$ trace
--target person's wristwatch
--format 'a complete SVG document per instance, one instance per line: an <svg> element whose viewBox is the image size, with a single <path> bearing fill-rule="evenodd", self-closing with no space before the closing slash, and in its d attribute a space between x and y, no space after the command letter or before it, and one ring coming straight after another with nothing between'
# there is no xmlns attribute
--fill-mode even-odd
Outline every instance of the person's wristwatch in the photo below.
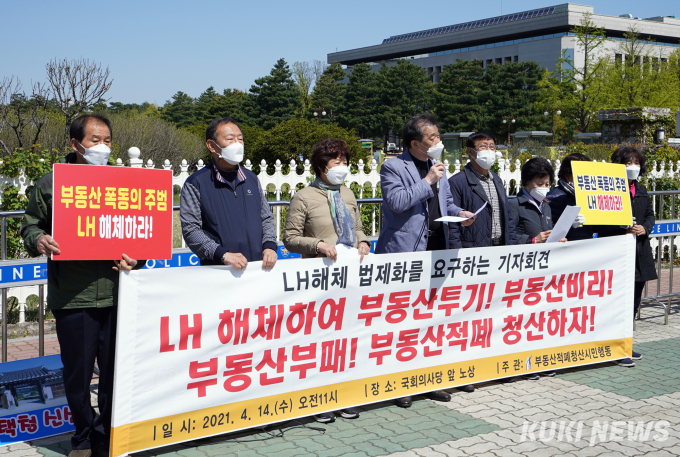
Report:
<svg viewBox="0 0 680 457"><path fill-rule="evenodd" d="M225 252L222 257L221 260L222 264L226 264L225 263L226 254L229 252Z"/></svg>

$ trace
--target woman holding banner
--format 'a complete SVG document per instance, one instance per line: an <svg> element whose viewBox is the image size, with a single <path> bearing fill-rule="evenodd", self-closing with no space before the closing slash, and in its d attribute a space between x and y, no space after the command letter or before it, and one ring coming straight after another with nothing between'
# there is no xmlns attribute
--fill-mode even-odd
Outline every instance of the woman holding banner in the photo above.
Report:
<svg viewBox="0 0 680 457"><path fill-rule="evenodd" d="M294 253L298 253L307 258L316 257L327 257L333 260L337 259L338 251L356 248L361 259L370 252L371 243L363 231L360 213L356 200L351 190L343 184L349 170L350 151L344 140L324 139L314 146L311 162L316 178L312 184L294 195L291 201L284 232L283 241L286 249ZM348 419L359 418L359 411L355 408L347 408L340 411L341 416ZM331 412L316 415L315 419L322 423L335 422L335 415Z"/></svg>
<svg viewBox="0 0 680 457"><path fill-rule="evenodd" d="M554 170L552 166L546 159L538 157L527 161L522 168L521 172L522 188L515 199L509 200L509 213L515 224L517 236L521 244L537 244L546 242L553 228L553 224L550 205L546 197L549 190L554 181ZM539 373L533 373L527 377L531 380L539 380ZM555 371L547 372L546 376L555 376ZM566 242L566 237L559 241Z"/></svg>
<svg viewBox="0 0 680 457"><path fill-rule="evenodd" d="M646 157L638 148L631 146L621 146L612 155L611 162L625 165L629 184L633 222L632 227L624 227L608 226L600 231L600 236L613 236L627 234L632 234L636 236L635 286L634 295L634 318L640 306L641 298L645 283L648 281L657 279L657 275L649 239L649 235L655 224L655 219L652 201L645 186L638 182L639 176L644 176L646 172ZM620 360L619 365L626 367L636 366L634 360L640 360L642 355L632 350L632 357Z"/></svg>

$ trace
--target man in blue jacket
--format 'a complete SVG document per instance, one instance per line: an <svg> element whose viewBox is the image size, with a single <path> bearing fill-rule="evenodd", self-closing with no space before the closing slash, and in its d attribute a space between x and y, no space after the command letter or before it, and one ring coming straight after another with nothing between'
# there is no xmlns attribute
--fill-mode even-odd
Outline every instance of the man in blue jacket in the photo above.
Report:
<svg viewBox="0 0 680 457"><path fill-rule="evenodd" d="M499 176L490 171L496 159L496 139L492 134L485 132L476 132L467 139L467 150L470 160L461 172L448 179L455 204L476 211L486 202L486 208L477 215L477 222L470 228L453 224L450 231L452 247L457 248L484 247L492 246L513 245L519 244L516 233L514 223L508 212L508 200L503 183Z"/></svg>
<svg viewBox="0 0 680 457"><path fill-rule="evenodd" d="M263 261L263 269L273 268L277 258L277 247L273 216L257 177L252 171L240 166L244 153L242 130L233 119L226 117L213 120L206 130L206 145L212 156L212 162L202 169L192 174L185 183L181 193L180 216L183 237L190 248L199 258L202 265L229 265L241 270L245 269L249 261Z"/></svg>
<svg viewBox="0 0 680 457"><path fill-rule="evenodd" d="M435 117L430 114L422 114L409 119L403 128L402 137L407 150L399 156L386 161L381 167L380 176L383 204L384 224L377 243L375 253L387 253L441 250L450 248L449 223L435 222L439 217L446 216L472 217L472 213L464 211L453 203L444 165L440 162L435 163L442 153L443 149ZM427 397L439 401L450 401L451 397L447 392L430 392ZM412 403L411 397L403 397L394 401L400 407L410 407ZM462 223L468 225L474 222L473 218Z"/></svg>

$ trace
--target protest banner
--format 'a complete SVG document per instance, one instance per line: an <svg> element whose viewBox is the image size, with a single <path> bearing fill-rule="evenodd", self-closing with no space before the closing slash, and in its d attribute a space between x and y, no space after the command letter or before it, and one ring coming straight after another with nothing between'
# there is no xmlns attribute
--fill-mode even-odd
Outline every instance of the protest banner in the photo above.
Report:
<svg viewBox="0 0 680 457"><path fill-rule="evenodd" d="M53 260L103 260L120 259L123 253L134 259L170 259L172 255L172 171L151 169L67 164L55 164L53 184L53 218L52 236L59 244L61 254L52 256Z"/></svg>
<svg viewBox="0 0 680 457"><path fill-rule="evenodd" d="M625 166L621 164L573 161L572 165L575 193L577 206L581 206L581 212L586 218L585 225L632 225L632 215L628 181Z"/></svg>
<svg viewBox="0 0 680 457"><path fill-rule="evenodd" d="M74 430L73 419L66 400L63 376L63 366L60 355L48 356L9 362L0 364L0 446L57 435Z"/></svg>
<svg viewBox="0 0 680 457"><path fill-rule="evenodd" d="M340 256L336 262L323 258L279 261L271 271L263 271L260 262L250 262L244 272L222 266L150 269L121 273L116 348L111 454L115 456L333 410L489 380L624 358L632 352L635 241L631 235L573 242L365 256L362 264L357 256Z"/></svg>

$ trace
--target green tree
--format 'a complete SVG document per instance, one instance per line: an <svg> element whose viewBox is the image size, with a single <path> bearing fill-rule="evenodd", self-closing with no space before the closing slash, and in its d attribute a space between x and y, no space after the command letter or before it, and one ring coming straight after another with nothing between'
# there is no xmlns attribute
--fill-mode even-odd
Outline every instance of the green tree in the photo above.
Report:
<svg viewBox="0 0 680 457"><path fill-rule="evenodd" d="M447 132L476 131L483 120L485 115L482 95L484 70L480 60L466 61L459 58L455 63L444 66L440 75L440 82L435 85L436 92L434 102L435 111L441 124L442 131Z"/></svg>
<svg viewBox="0 0 680 457"><path fill-rule="evenodd" d="M278 60L269 75L257 79L249 90L251 95L245 99L237 115L237 119L245 123L258 125L266 129L270 129L281 122L295 118L302 111L301 92L292 77L292 73L284 58Z"/></svg>
<svg viewBox="0 0 680 457"><path fill-rule="evenodd" d="M303 109L309 109L311 105L311 96L310 91L316 80L316 75L313 66L308 62L295 62L292 67L292 76L299 90L301 97Z"/></svg>
<svg viewBox="0 0 680 457"><path fill-rule="evenodd" d="M376 134L381 134L378 107L379 99L378 76L371 71L371 66L365 63L361 63L354 66L349 76L349 81L345 89L345 95L342 101L337 118L339 123L342 127L353 129L363 138Z"/></svg>
<svg viewBox="0 0 680 457"><path fill-rule="evenodd" d="M402 129L408 119L418 114L430 110L434 91L433 85L425 69L411 63L405 59L399 59L395 66L389 67L383 64L377 76L379 91L378 116L380 129L386 145L390 130L398 132Z"/></svg>
<svg viewBox="0 0 680 457"><path fill-rule="evenodd" d="M327 116L321 121L334 122L338 114L345 92L346 86L343 82L347 76L340 63L336 62L328 66L318 78L311 96L311 107L315 108L320 107L326 110Z"/></svg>
<svg viewBox="0 0 680 457"><path fill-rule="evenodd" d="M483 116L483 120L477 129L500 133L507 133L508 124L503 123L503 117L512 116L517 121L513 126L513 130L534 130L547 128L542 108L535 109L534 105L539 95L539 84L544 72L538 63L531 61L514 63L507 63L503 65L490 64L482 80L483 84L482 96L485 108Z"/></svg>
<svg viewBox="0 0 680 457"><path fill-rule="evenodd" d="M202 126L206 126L213 120L217 118L229 116L234 117L247 96L245 93L236 89L225 89L221 95L211 86L199 96L196 102L196 122Z"/></svg>
<svg viewBox="0 0 680 457"><path fill-rule="evenodd" d="M557 70L550 73L545 83L541 85L542 89L550 92L563 94L561 101L561 108L564 116L571 121L580 132L586 132L592 124L599 109L605 104L606 94L603 85L603 71L608 58L600 56L608 41L604 28L596 26L592 19L592 15L585 12L579 24L571 31L576 34L576 45L583 56L583 63L577 66L574 61L566 58L564 53L558 60Z"/></svg>
<svg viewBox="0 0 680 457"><path fill-rule="evenodd" d="M179 91L173 96L171 101L167 101L162 110L162 118L181 128L193 125L196 121L196 111L193 98L181 91Z"/></svg>
<svg viewBox="0 0 680 457"><path fill-rule="evenodd" d="M623 36L627 39L619 44L618 53L622 58L608 59L603 68L603 79L604 91L607 97L607 105L601 108L618 108L646 106L675 108L680 100L680 81L678 73L669 62L665 62L653 54L651 46L653 42L651 39L642 37L633 25Z"/></svg>
<svg viewBox="0 0 680 457"><path fill-rule="evenodd" d="M276 160L280 160L285 171L288 171L291 160L295 160L298 174L303 171L304 160L311 158L314 145L324 138L335 138L345 140L352 154L351 163L356 164L359 159L368 160L368 154L362 149L354 132L340 127L336 124L320 124L315 121L302 118L296 118L279 123L270 130L258 130L251 127L244 127L243 132L247 158L258 168L262 159L266 160L272 171Z"/></svg>

